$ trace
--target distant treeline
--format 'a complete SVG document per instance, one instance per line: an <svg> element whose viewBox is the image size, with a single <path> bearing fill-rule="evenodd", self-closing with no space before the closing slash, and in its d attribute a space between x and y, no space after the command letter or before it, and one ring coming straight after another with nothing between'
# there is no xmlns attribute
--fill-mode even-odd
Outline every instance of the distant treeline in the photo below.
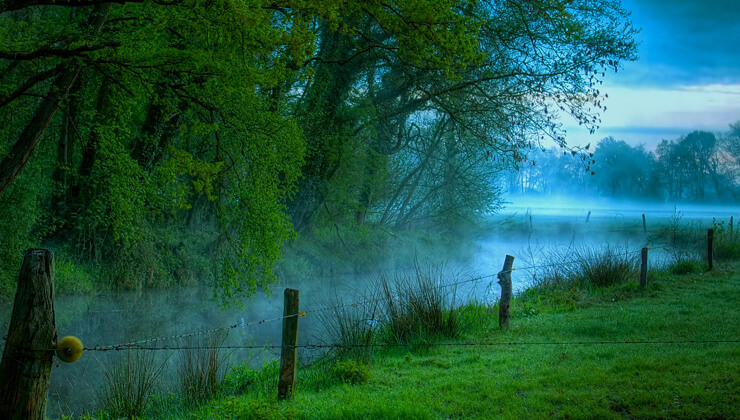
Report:
<svg viewBox="0 0 740 420"><path fill-rule="evenodd" d="M642 145L632 146L623 141L608 137L598 143L594 151L594 164L587 165L556 149L534 150L528 155L527 160L516 172L508 172L503 181L508 192L550 194L559 193L599 195L607 197L624 197L662 201L734 201L740 199L740 122L731 125L729 131L720 135L698 130L674 140L663 140L654 151L649 151Z"/></svg>

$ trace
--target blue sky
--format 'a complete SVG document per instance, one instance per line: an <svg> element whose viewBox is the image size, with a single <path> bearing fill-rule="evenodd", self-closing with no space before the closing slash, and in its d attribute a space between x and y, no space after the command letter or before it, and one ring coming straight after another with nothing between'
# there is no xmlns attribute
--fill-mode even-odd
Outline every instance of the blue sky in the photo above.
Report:
<svg viewBox="0 0 740 420"><path fill-rule="evenodd" d="M637 35L639 61L625 63L618 73L608 75L603 88L610 95L606 102L607 110L603 115L601 128L593 137L566 122L569 144L585 144L609 136L624 140L632 144L643 144L650 150L663 139L673 139L697 129L720 133L727 130L730 123L740 120L740 0L622 0L623 7L631 11L633 24L643 30Z"/></svg>

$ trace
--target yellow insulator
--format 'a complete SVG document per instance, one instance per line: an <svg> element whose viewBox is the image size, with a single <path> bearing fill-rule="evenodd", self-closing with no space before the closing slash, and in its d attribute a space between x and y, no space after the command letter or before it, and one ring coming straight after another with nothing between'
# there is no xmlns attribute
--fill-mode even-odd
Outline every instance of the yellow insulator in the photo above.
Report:
<svg viewBox="0 0 740 420"><path fill-rule="evenodd" d="M66 336L58 341L56 352L57 356L63 361L68 363L72 363L78 360L82 355L84 348L81 340L73 336Z"/></svg>

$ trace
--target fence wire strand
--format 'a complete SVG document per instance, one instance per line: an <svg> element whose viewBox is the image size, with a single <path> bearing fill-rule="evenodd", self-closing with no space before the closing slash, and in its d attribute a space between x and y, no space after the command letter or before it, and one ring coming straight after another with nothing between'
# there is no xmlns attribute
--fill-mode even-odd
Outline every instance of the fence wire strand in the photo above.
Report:
<svg viewBox="0 0 740 420"><path fill-rule="evenodd" d="M246 345L224 346L151 346L146 344L162 341L173 340L225 331L278 321L297 316L302 317L308 314L314 314L349 307L357 307L382 302L387 298L381 297L316 308L290 315L275 317L247 323L243 322L206 330L145 339L116 344L84 347L84 351L98 352L132 350L175 350L216 348L217 349L279 349L283 347L279 345ZM589 341L519 342L448 343L438 343L428 345L433 347L452 346L514 346L543 345L602 345L631 344L699 344L732 343L740 343L740 340L644 340L640 341ZM479 282L497 277L506 272L535 270L560 266L567 266L600 259L604 256L595 256L590 258L581 257L574 260L515 267L510 270L502 270L495 274L479 276L451 283L438 285L443 288L455 287L464 284ZM360 344L356 345L340 344L303 344L292 347L302 349L323 349L377 347L409 347L409 344ZM617 254L627 256L641 254L640 250L621 252ZM653 248L669 248L671 244L651 244ZM3 338L8 345L18 345L8 340L7 336ZM53 351L57 349L36 349L35 351ZM25 349L31 351L34 349Z"/></svg>

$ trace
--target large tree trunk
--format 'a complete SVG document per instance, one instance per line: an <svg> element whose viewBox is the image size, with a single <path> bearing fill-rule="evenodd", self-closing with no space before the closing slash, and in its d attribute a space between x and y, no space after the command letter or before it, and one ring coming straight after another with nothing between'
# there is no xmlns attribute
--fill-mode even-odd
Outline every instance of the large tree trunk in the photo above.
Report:
<svg viewBox="0 0 740 420"><path fill-rule="evenodd" d="M11 185L28 162L36 148L43 134L55 115L61 102L69 96L74 85L80 74L80 66L69 66L56 78L49 91L35 112L31 120L23 131L8 155L0 163L0 196ZM99 33L107 19L111 5L107 3L96 5L89 19L89 23L95 33Z"/></svg>
<svg viewBox="0 0 740 420"><path fill-rule="evenodd" d="M77 68L68 69L58 76L52 85L49 92L37 109L32 118L9 153L0 163L0 195L8 188L17 177L25 166L35 150L42 135L52 120L56 113L60 102L66 98L79 75L81 69Z"/></svg>

